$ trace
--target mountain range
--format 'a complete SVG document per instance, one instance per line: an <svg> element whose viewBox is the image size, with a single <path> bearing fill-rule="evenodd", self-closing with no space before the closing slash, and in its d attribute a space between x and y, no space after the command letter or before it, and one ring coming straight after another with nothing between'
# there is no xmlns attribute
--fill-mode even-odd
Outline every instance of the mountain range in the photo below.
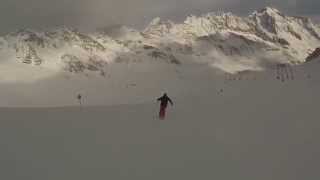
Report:
<svg viewBox="0 0 320 180"><path fill-rule="evenodd" d="M310 60L319 55L320 39L320 30L319 25L313 23L309 18L288 16L273 8L267 7L261 10L252 12L248 17L237 16L230 13L210 13L199 16L188 16L183 23L175 23L171 21L155 18L144 30L140 31L124 26L117 26L110 28L102 28L90 33L81 32L75 29L64 27L42 32L26 29L20 30L0 37L0 56L3 64L8 62L13 69L16 65L38 66L42 68L72 73L95 73L106 77L106 67L112 63L137 63L141 62L152 63L164 63L176 66L180 66L190 62L207 64L214 69L229 73L237 73L243 71L259 71L275 64L300 64Z"/></svg>

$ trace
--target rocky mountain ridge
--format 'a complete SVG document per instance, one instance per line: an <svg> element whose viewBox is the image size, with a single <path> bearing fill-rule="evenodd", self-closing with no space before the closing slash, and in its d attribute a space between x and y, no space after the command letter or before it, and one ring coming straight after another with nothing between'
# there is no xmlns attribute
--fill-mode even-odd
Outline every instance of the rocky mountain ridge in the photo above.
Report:
<svg viewBox="0 0 320 180"><path fill-rule="evenodd" d="M209 13L198 17L189 15L183 23L177 24L171 21L163 21L159 18L155 18L142 32L122 26L111 31L103 29L93 33L82 33L77 30L65 27L43 32L25 29L7 35L0 38L0 57L19 63L50 68L59 69L73 73L79 73L87 71L96 72L105 76L105 68L111 63L136 63L140 62L157 63L166 63L174 65L182 65L186 62L190 61L208 64L213 67L226 72L233 73L246 70L262 70L266 65L279 63L296 64L305 62L308 58L320 45L320 30L319 25L313 24L309 18L287 16L274 8L267 7L259 11L255 11L247 17L241 17L228 13Z"/></svg>

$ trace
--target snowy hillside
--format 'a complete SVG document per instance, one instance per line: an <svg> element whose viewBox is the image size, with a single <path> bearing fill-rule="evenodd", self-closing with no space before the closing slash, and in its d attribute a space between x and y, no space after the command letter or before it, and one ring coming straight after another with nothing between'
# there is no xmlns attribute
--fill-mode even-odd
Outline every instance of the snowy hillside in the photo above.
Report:
<svg viewBox="0 0 320 180"><path fill-rule="evenodd" d="M150 97L148 101L136 104L93 107L29 108L0 108L1 119L0 124L0 142L3 148L0 149L0 164L2 171L0 179L53 180L124 179L152 180L175 179L193 180L197 179L242 180L286 180L319 179L320 175L318 168L320 145L319 141L320 131L319 111L320 101L319 71L320 61L315 60L293 68L283 65L257 73L245 73L238 75L226 74L224 79L215 79L213 72L207 69L197 69L188 83L193 92L188 92L186 97L183 91L175 95L170 94L174 101L174 106L169 108L167 120L161 121L156 118L159 106L152 97L148 95L153 87L147 87L142 95ZM176 87L181 86L181 81L177 82ZM108 93L118 94L113 91ZM197 78L196 74L202 76Z"/></svg>

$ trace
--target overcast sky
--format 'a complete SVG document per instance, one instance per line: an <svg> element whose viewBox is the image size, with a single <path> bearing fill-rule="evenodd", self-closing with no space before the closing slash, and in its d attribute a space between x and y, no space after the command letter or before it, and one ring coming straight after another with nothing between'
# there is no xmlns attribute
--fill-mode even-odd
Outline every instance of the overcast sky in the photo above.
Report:
<svg viewBox="0 0 320 180"><path fill-rule="evenodd" d="M1 0L0 7L0 35L20 28L48 28L65 25L70 26L87 29L92 29L96 27L107 26L118 24L126 24L131 26L140 27L144 25L154 17L159 16L165 19L171 19L178 21L184 19L189 14L199 14L211 11L230 11L240 15L246 15L252 11L267 6L274 6L289 14L298 15L303 15L317 18L320 14L320 0Z"/></svg>

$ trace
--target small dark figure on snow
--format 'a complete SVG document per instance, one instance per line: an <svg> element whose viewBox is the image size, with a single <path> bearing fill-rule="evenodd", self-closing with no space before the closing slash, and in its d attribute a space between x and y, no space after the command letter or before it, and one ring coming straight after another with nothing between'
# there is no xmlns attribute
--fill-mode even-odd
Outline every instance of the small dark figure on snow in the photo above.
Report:
<svg viewBox="0 0 320 180"><path fill-rule="evenodd" d="M172 106L173 104L172 100L168 97L166 93L164 93L164 95L156 100L161 102L160 107L159 117L162 121L165 117L166 113L166 109L168 105L168 103L169 101Z"/></svg>
<svg viewBox="0 0 320 180"><path fill-rule="evenodd" d="M82 95L80 94L78 94L77 98L81 107L82 104Z"/></svg>

